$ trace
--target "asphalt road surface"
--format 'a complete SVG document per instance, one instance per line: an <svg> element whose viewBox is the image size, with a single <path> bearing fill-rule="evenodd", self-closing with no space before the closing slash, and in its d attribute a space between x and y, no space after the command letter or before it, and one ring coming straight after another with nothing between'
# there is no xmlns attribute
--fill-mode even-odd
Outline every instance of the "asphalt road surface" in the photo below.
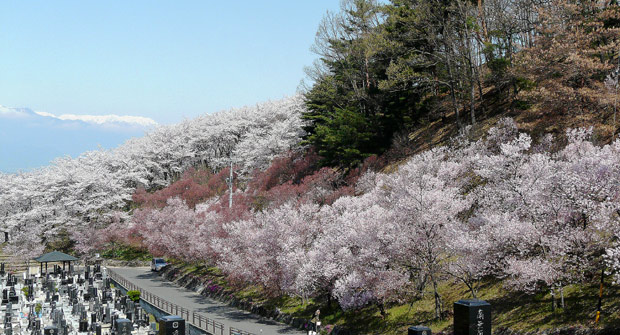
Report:
<svg viewBox="0 0 620 335"><path fill-rule="evenodd" d="M225 325L224 334L228 334L231 326L245 331L259 335L292 334L296 334L301 335L306 333L286 325L256 315L251 313L234 308L215 300L202 296L195 292L180 287L173 283L166 280L155 273L150 271L150 267L136 267L132 268L118 267L112 267L112 269L129 281L143 289L168 301L188 309L196 312Z"/></svg>

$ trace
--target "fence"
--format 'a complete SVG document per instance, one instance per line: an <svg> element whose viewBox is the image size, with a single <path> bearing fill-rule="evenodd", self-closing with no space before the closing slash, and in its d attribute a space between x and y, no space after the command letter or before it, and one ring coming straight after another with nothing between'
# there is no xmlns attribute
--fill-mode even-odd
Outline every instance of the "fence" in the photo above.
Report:
<svg viewBox="0 0 620 335"><path fill-rule="evenodd" d="M231 327L229 329L229 335L256 335L251 333L250 333Z"/></svg>
<svg viewBox="0 0 620 335"><path fill-rule="evenodd" d="M206 316L202 315L161 298L133 284L117 273L109 268L106 269L111 279L128 290L136 290L140 292L140 296L144 301L161 310L172 315L177 315L183 318L192 325L210 334L217 335L224 335L224 324L208 318ZM231 327L229 329L229 335L255 335L255 334L247 332Z"/></svg>

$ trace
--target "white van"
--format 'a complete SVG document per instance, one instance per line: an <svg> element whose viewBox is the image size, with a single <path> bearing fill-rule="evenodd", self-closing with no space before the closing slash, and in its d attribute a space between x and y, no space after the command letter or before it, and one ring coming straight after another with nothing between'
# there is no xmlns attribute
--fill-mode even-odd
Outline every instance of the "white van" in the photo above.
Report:
<svg viewBox="0 0 620 335"><path fill-rule="evenodd" d="M151 262L151 271L159 271L167 265L167 264L163 258L153 258Z"/></svg>

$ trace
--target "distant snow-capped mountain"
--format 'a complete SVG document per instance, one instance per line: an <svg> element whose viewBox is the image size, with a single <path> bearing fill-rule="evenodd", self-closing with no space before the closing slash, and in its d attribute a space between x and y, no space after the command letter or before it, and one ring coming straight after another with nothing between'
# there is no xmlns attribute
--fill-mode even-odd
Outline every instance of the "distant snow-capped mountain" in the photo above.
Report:
<svg viewBox="0 0 620 335"><path fill-rule="evenodd" d="M76 156L85 151L92 150L113 148L121 144L129 138L141 136L147 131L157 126L157 122L147 117L118 115L96 115L54 114L47 112L34 111L28 108L16 108L0 106L0 172L15 172L21 170L27 170L48 164L54 158L67 155Z"/></svg>
<svg viewBox="0 0 620 335"><path fill-rule="evenodd" d="M109 115L86 115L64 114L57 116L53 114L45 112L34 112L38 115L45 117L50 117L66 121L81 121L89 123L97 124L122 123L141 126L146 127L152 127L158 125L155 121L149 118L137 116L121 116L113 114Z"/></svg>
<svg viewBox="0 0 620 335"><path fill-rule="evenodd" d="M129 116L125 115L121 116L113 114L107 115L87 115L65 114L57 115L47 112L34 111L28 108L13 108L0 105L0 119L5 118L29 118L33 119L40 118L50 118L63 121L79 121L91 124L96 124L100 125L109 124L123 124L142 127L153 127L159 125L154 120L146 117L136 116Z"/></svg>

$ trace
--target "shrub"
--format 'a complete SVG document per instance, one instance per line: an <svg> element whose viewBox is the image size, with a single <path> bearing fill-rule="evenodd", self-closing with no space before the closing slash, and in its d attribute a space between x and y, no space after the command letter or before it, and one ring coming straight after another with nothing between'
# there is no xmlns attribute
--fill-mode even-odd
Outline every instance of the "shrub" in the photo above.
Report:
<svg viewBox="0 0 620 335"><path fill-rule="evenodd" d="M140 298L141 292L137 290L131 290L127 292L127 296L130 297L128 298L135 302L139 302Z"/></svg>

